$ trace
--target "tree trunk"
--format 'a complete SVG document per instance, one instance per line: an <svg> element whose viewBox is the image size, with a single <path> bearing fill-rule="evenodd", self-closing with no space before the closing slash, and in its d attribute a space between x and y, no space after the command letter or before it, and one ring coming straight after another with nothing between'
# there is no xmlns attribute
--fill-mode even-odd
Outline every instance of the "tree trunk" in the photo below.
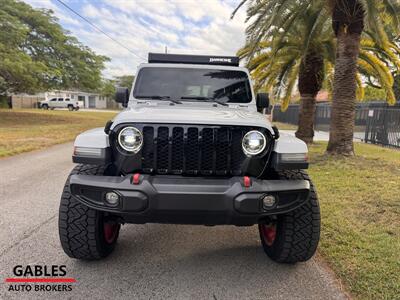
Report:
<svg viewBox="0 0 400 300"><path fill-rule="evenodd" d="M301 98L298 127L295 135L308 144L313 142L314 132L314 124L316 105L316 97L322 86L323 78L324 77L323 70L324 63L322 55L314 51L310 48L306 54L301 64L299 72L299 80L298 85Z"/></svg>
<svg viewBox="0 0 400 300"><path fill-rule="evenodd" d="M344 25L337 31L337 49L335 67L333 95L330 134L327 152L332 154L347 155L345 156L354 155L353 135L354 129L355 105L357 84L356 83L357 62L359 53L361 33L355 32L349 32Z"/></svg>
<svg viewBox="0 0 400 300"><path fill-rule="evenodd" d="M298 128L295 134L297 138L301 139L308 144L313 143L314 131L314 123L316 107L316 102L315 95L310 95L305 94L301 95L301 99L299 117Z"/></svg>

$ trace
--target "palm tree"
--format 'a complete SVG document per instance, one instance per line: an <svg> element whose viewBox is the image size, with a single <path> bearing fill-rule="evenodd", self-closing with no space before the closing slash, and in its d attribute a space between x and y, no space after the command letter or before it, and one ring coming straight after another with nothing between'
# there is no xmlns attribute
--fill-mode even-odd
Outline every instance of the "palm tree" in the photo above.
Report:
<svg viewBox="0 0 400 300"><path fill-rule="evenodd" d="M320 13L310 10L296 26L292 26L283 39L269 38L269 41L261 41L255 49L251 43L247 45L238 52L239 57L249 59L248 66L255 80L257 89L272 90L275 96L282 104L283 111L287 108L297 79L300 95L300 108L299 122L296 136L308 143L312 143L314 134L315 98L325 79L324 85L332 90L333 66L335 59L335 48L333 36L330 32L329 23L326 18L322 18ZM388 103L394 103L395 99L392 88L393 79L389 65L400 67L396 44L388 43L388 47L383 48L372 41L369 37L365 36L361 43L360 57L358 61L358 93L357 98L363 100L363 90L361 77L368 79L368 83L376 87L383 88L386 93ZM274 32L272 32L271 37L274 37Z"/></svg>
<svg viewBox="0 0 400 300"><path fill-rule="evenodd" d="M247 65L256 83L255 89L272 90L276 99L282 103L283 110L287 109L297 79L300 96L300 108L299 122L296 136L308 143L313 143L315 108L315 96L322 84L332 91L332 79L334 75L333 65L335 56L333 45L333 40L322 40L320 45L315 44L314 52L306 51L311 55L303 53L303 38L296 32L288 37L287 41L282 43L279 49L274 51L271 42L261 42L254 55L248 61ZM368 84L384 90L386 94L386 101L392 105L396 99L393 93L393 77L389 66L393 65L400 69L399 58L389 49L382 49L370 39L364 38L361 42L360 56L358 62L358 73L357 80L358 84L357 99L362 100L364 95L364 90L361 78L367 78ZM251 47L243 47L237 54L242 58L248 57ZM292 76L285 75L290 69ZM314 94L308 94L307 91L314 91ZM313 59L319 60L317 64ZM300 63L293 63L295 60Z"/></svg>
<svg viewBox="0 0 400 300"><path fill-rule="evenodd" d="M376 44L385 49L390 49L388 36L385 30L388 26L399 33L400 24L398 18L400 11L400 4L398 0L384 0L379 2L370 0L243 0L233 14L246 2L249 2L248 19L252 19L252 23L247 30L248 41L252 41L253 46L271 33L271 28L276 26L285 34L294 26L302 20L302 16L311 8L317 11L322 15L331 17L332 25L336 40L335 70L333 82L333 98L330 137L327 151L334 154L349 155L354 155L353 137L354 125L355 103L357 91L357 71L360 52L362 34L366 35Z"/></svg>
<svg viewBox="0 0 400 300"><path fill-rule="evenodd" d="M332 13L332 23L335 35L337 39L337 47L335 69L330 136L327 151L333 154L354 155L353 135L354 129L356 86L357 62L360 55L361 39L362 34L365 30L368 35L382 47L386 47L388 42L388 38L384 28L385 21L388 19L398 28L398 23L397 16L400 11L399 2L392 0L379 1L365 0L329 0Z"/></svg>
<svg viewBox="0 0 400 300"><path fill-rule="evenodd" d="M238 52L239 57L249 59L248 66L257 82L256 88L262 86L263 89L273 91L275 98L279 99L282 103L282 107L285 111L290 101L297 80L300 94L300 111L298 128L295 135L307 143L312 143L314 134L314 120L316 96L322 87L324 76L324 67L326 63L324 57L333 57L328 53L334 53L332 40L332 36L329 32L330 28L326 25L326 21L321 17L317 11L309 10L297 27L292 27L289 33L282 39L278 37L270 40L261 42L254 48L251 42ZM272 36L278 36L279 33L273 32Z"/></svg>

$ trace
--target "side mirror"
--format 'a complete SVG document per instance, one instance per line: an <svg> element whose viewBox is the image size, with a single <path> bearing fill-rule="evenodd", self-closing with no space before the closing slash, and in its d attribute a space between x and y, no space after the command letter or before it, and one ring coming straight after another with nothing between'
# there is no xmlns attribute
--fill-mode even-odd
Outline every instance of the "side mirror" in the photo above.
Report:
<svg viewBox="0 0 400 300"><path fill-rule="evenodd" d="M125 87L117 87L116 90L115 100L117 103L121 103L123 107L127 107L127 106L129 99L129 89Z"/></svg>
<svg viewBox="0 0 400 300"><path fill-rule="evenodd" d="M257 96L256 101L256 105L258 110L261 111L265 108L268 108L269 106L269 95L266 93L258 93Z"/></svg>

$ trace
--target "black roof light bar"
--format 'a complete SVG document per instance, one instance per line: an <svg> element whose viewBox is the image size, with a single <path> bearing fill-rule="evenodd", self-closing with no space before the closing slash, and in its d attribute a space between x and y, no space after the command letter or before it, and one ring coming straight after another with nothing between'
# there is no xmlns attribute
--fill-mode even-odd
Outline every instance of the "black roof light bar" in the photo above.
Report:
<svg viewBox="0 0 400 300"><path fill-rule="evenodd" d="M214 65L235 66L239 66L239 58L232 56L220 56L198 55L191 55L173 54L153 53L149 53L148 58L148 63L172 63L191 64Z"/></svg>

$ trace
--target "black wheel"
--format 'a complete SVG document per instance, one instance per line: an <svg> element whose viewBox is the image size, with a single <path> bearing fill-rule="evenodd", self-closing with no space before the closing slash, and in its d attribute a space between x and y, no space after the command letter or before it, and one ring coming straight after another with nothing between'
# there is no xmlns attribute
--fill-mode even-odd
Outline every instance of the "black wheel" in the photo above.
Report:
<svg viewBox="0 0 400 300"><path fill-rule="evenodd" d="M42 109L46 110L50 109L49 108L47 104L43 104L41 107Z"/></svg>
<svg viewBox="0 0 400 300"><path fill-rule="evenodd" d="M295 263L309 260L315 253L318 245L320 234L320 210L317 195L313 184L306 172L298 170L292 171L283 171L278 174L280 179L295 180L304 179L310 181L311 186L310 197L309 201L297 209L286 214L278 215L274 218L271 218L267 223L259 224L259 231L262 245L265 252L272 260L282 263Z"/></svg>
<svg viewBox="0 0 400 300"><path fill-rule="evenodd" d="M69 111L73 111L74 109L75 108L71 105L68 105L68 109Z"/></svg>
<svg viewBox="0 0 400 300"><path fill-rule="evenodd" d="M65 253L72 258L87 260L94 260L103 258L107 256L114 250L118 237L120 229L120 224L118 223L105 213L90 208L80 203L71 196L68 177L62 194L59 212L59 234L62 247ZM104 174L104 167L87 165L79 165L71 171L70 176L74 174L96 175L100 176Z"/></svg>

